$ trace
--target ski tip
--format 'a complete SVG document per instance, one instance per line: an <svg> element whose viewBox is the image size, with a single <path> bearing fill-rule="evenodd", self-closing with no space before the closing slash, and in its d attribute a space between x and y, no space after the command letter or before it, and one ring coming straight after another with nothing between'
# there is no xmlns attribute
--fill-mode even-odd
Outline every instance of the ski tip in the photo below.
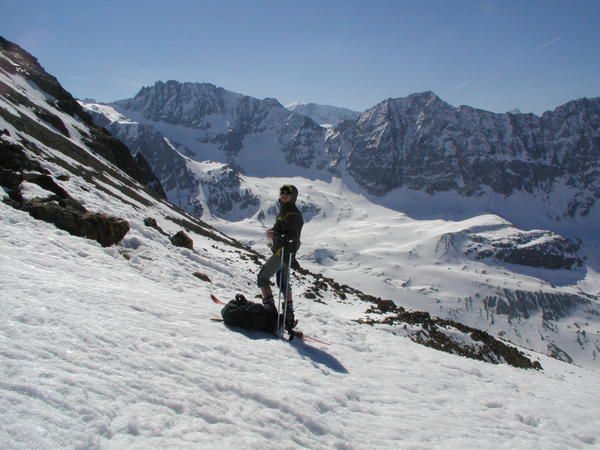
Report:
<svg viewBox="0 0 600 450"><path fill-rule="evenodd" d="M211 294L210 297L213 302L217 304L223 304L223 302L213 294Z"/></svg>
<svg viewBox="0 0 600 450"><path fill-rule="evenodd" d="M304 342L309 342L316 343L324 345L330 345L330 343L324 341L313 337L308 336L302 332L300 331L299 331L294 333L296 337L303 341Z"/></svg>

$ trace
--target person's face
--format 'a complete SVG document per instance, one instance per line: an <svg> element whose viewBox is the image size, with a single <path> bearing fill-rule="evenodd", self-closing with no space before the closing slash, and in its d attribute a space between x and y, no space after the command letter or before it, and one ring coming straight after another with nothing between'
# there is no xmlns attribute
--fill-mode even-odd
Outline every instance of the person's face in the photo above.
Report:
<svg viewBox="0 0 600 450"><path fill-rule="evenodd" d="M292 199L292 193L286 190L282 190L281 192L280 190L280 197L279 195L280 202L285 203L287 203L291 201Z"/></svg>

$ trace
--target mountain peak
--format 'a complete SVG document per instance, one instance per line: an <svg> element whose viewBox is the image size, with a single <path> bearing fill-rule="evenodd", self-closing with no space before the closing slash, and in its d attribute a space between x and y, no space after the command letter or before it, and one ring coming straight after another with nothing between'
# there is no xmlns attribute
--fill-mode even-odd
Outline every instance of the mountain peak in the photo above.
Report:
<svg viewBox="0 0 600 450"><path fill-rule="evenodd" d="M227 92L225 90L211 83L203 82L182 82L174 80L168 80L164 82L160 80L149 86L143 86L134 98L147 95L154 92L162 93L166 91L171 95L181 92L187 92L201 95L207 93Z"/></svg>
<svg viewBox="0 0 600 450"><path fill-rule="evenodd" d="M361 113L345 108L328 105L324 105L313 103L304 103L295 102L286 106L286 109L309 117L316 123L322 125L335 125L346 120L355 120Z"/></svg>
<svg viewBox="0 0 600 450"><path fill-rule="evenodd" d="M416 102L425 106L440 105L451 106L445 102L438 96L434 92L430 91L423 91L425 92L414 93L406 97L394 100L399 101L403 101Z"/></svg>

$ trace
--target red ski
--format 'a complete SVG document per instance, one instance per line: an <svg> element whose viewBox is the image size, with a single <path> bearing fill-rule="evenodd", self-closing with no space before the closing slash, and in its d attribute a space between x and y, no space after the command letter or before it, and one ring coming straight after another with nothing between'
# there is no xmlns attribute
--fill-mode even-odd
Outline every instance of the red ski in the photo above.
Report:
<svg viewBox="0 0 600 450"><path fill-rule="evenodd" d="M217 304L225 305L225 302L222 301L214 295L212 293L210 297L213 302Z"/></svg>

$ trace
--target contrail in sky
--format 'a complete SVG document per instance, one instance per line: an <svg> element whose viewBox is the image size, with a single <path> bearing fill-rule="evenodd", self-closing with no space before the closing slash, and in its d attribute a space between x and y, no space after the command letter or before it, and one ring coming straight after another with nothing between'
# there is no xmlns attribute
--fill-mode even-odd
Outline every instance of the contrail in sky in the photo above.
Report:
<svg viewBox="0 0 600 450"><path fill-rule="evenodd" d="M513 63L519 60L524 57L536 52L557 42L561 40L560 36L557 37L532 49L522 54L510 62Z"/></svg>
<svg viewBox="0 0 600 450"><path fill-rule="evenodd" d="M555 43L561 40L561 37L559 36L529 51L527 54L530 54L542 49Z"/></svg>
<svg viewBox="0 0 600 450"><path fill-rule="evenodd" d="M447 95L455 91L463 88L473 83L475 81L471 80L460 84L456 86L446 93L446 95Z"/></svg>
<svg viewBox="0 0 600 450"><path fill-rule="evenodd" d="M531 54L541 50L561 40L561 36L558 36L520 55L511 61L510 61L509 65L513 64L523 58ZM446 93L445 95L448 95L456 91L464 88L474 83L474 79L460 84L456 86ZM486 81L490 81L500 76L502 72L496 72L486 78Z"/></svg>

